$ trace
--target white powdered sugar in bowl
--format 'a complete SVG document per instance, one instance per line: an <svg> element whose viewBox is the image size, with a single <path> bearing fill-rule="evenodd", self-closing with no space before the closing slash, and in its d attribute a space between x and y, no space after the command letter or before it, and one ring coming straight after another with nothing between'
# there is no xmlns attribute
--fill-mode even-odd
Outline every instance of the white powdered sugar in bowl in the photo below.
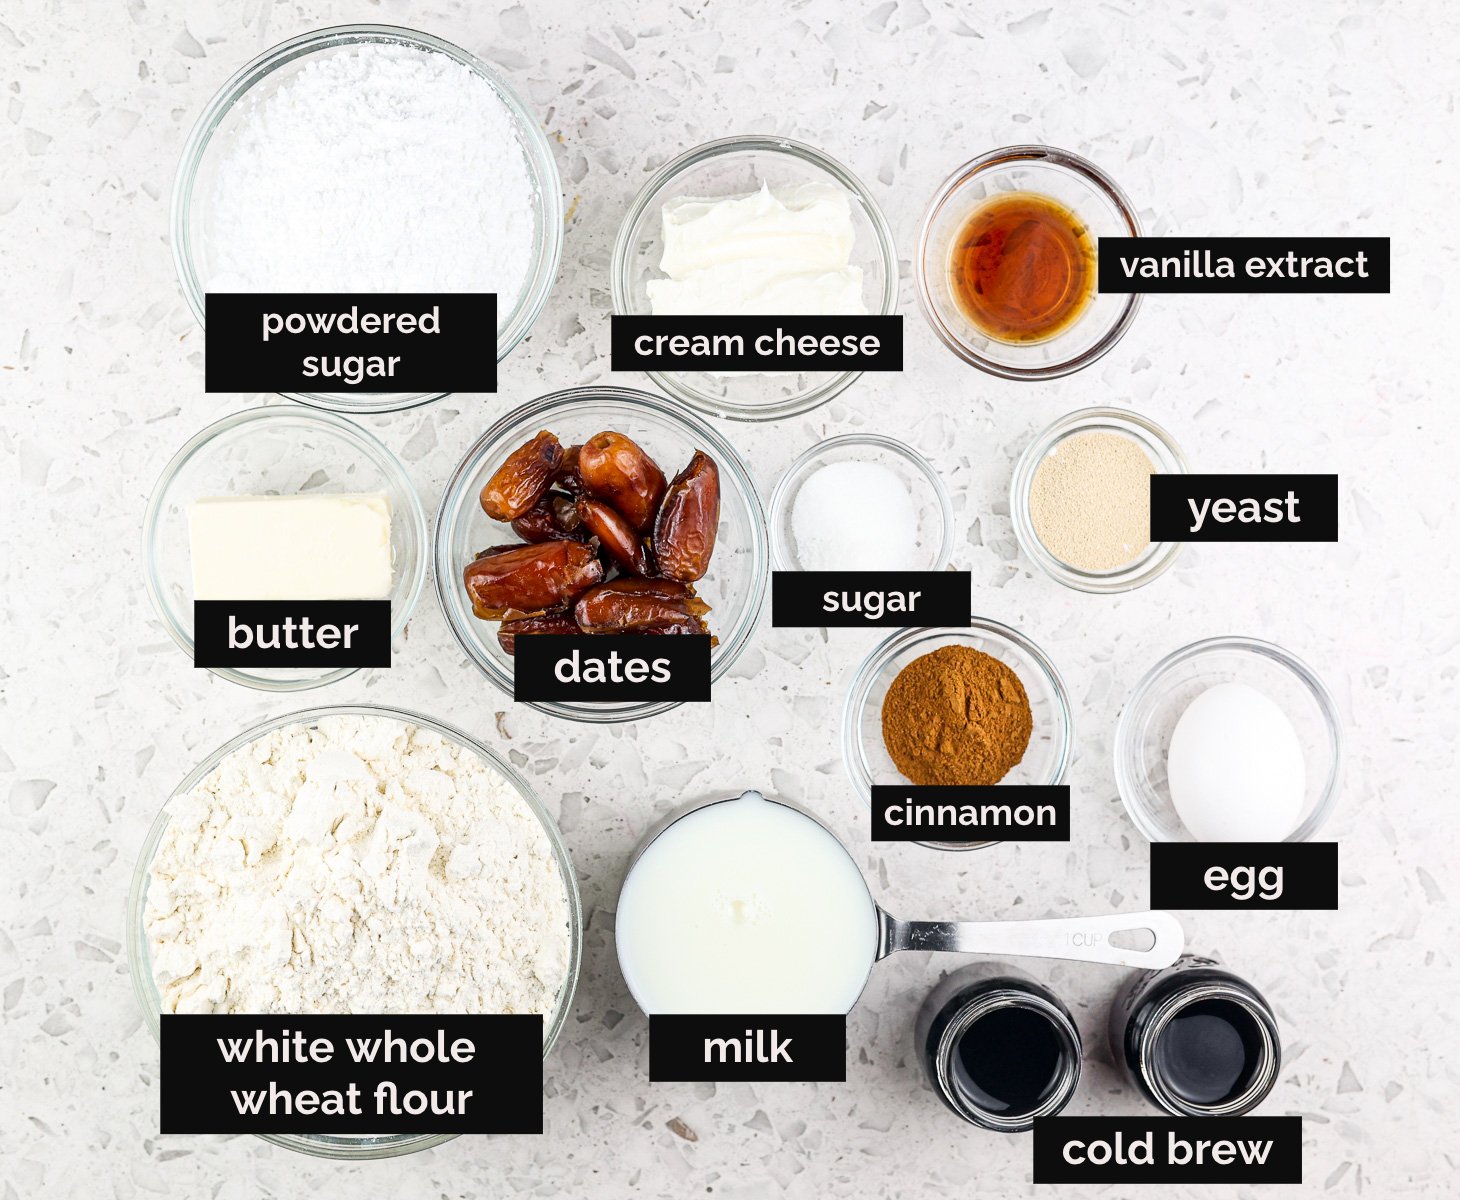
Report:
<svg viewBox="0 0 1460 1200"><path fill-rule="evenodd" d="M489 81L449 55L404 44L366 41L306 56L301 67L271 91L243 98L209 179L200 182L206 213L203 289L218 292L496 292L500 325L505 325L534 270L536 189L513 113Z"/></svg>
<svg viewBox="0 0 1460 1200"><path fill-rule="evenodd" d="M163 1013L551 1013L567 981L572 954L569 897L546 826L507 779L481 756L427 728L384 715L331 715L274 729L227 755L191 792L176 797L148 871L144 928Z"/></svg>

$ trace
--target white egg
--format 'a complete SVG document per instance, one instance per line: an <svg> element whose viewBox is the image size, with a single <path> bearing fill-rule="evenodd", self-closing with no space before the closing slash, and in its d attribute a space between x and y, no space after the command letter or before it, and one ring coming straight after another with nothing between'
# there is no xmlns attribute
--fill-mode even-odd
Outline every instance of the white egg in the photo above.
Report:
<svg viewBox="0 0 1460 1200"><path fill-rule="evenodd" d="M1168 752L1167 769L1171 798L1180 818L1192 836L1201 841L1279 841L1291 833L1300 820L1306 789L1306 774L1302 746L1287 713L1266 694L1244 683L1222 683L1206 690L1189 704L1175 725Z"/></svg>

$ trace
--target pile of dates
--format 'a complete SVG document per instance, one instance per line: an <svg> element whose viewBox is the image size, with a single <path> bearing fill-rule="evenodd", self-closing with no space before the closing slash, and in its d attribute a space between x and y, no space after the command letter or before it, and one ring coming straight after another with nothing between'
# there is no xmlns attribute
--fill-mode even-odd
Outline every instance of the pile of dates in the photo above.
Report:
<svg viewBox="0 0 1460 1200"><path fill-rule="evenodd" d="M708 606L697 597L693 584L707 574L719 524L720 490L718 467L706 453L696 450L688 465L669 482L655 461L629 437L610 430L565 449L555 435L544 430L513 452L492 475L480 493L480 505L490 518L507 523L526 542L484 549L464 570L464 584L477 618L502 621L497 640L508 654L514 653L516 637L531 634L705 634Z"/></svg>

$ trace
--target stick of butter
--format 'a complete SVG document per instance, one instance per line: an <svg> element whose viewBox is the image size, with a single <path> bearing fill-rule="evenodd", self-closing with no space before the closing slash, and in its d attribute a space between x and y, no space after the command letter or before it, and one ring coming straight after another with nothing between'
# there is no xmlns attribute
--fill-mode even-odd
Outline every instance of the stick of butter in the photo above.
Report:
<svg viewBox="0 0 1460 1200"><path fill-rule="evenodd" d="M391 512L389 497L384 493L202 497L188 508L194 598L201 600L300 600L388 598L392 585Z"/></svg>

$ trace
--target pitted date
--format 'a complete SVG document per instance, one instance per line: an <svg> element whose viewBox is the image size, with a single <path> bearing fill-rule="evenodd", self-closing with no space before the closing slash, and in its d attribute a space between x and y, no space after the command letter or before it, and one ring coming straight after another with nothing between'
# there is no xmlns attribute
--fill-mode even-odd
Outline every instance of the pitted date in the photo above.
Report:
<svg viewBox="0 0 1460 1200"><path fill-rule="evenodd" d="M521 517L541 499L559 470L564 456L564 451L556 436L545 430L514 451L492 475L482 489L479 499L484 512L495 520L509 522Z"/></svg>
<svg viewBox="0 0 1460 1200"><path fill-rule="evenodd" d="M708 632L701 615L709 609L691 590L668 580L639 580L619 579L595 586L578 599L574 607L574 618L585 633L655 632L673 630L684 633L703 633Z"/></svg>
<svg viewBox="0 0 1460 1200"><path fill-rule="evenodd" d="M605 502L586 496L577 500L576 511L584 527L596 537L610 556L625 570L641 577L652 574L652 561L646 546L631 524L620 514Z"/></svg>
<svg viewBox="0 0 1460 1200"><path fill-rule="evenodd" d="M531 509L511 522L512 529L527 542L536 543L554 540L587 540L589 533L581 530L581 520L571 500L565 496L560 496L550 492L543 496Z"/></svg>
<svg viewBox="0 0 1460 1200"><path fill-rule="evenodd" d="M707 571L713 554L718 530L720 505L720 488L717 465L705 452L696 450L690 462L669 485L656 521L652 545L659 572L667 578L689 582L702 578Z"/></svg>
<svg viewBox="0 0 1460 1200"><path fill-rule="evenodd" d="M566 538L566 533L559 528L556 517L548 498L544 496L531 508L511 522L512 530L529 543L538 543Z"/></svg>
<svg viewBox="0 0 1460 1200"><path fill-rule="evenodd" d="M464 573L464 583L475 614L481 619L499 619L511 613L532 614L563 607L573 598L603 579L604 571L594 543L559 540L535 544L528 544L481 557L468 564Z"/></svg>
<svg viewBox="0 0 1460 1200"><path fill-rule="evenodd" d="M584 489L579 467L579 460L582 448L581 443L566 447L561 463L550 485L574 496L582 494Z"/></svg>
<svg viewBox="0 0 1460 1200"><path fill-rule="evenodd" d="M516 641L519 636L542 634L577 634L582 632L571 613L546 613L501 622L496 636L502 649L509 655L515 654Z"/></svg>
<svg viewBox="0 0 1460 1200"><path fill-rule="evenodd" d="M643 449L624 434L609 431L597 434L583 443L578 457L578 469L585 490L592 496L610 505L640 532L645 532L652 526L666 487L664 474Z"/></svg>

